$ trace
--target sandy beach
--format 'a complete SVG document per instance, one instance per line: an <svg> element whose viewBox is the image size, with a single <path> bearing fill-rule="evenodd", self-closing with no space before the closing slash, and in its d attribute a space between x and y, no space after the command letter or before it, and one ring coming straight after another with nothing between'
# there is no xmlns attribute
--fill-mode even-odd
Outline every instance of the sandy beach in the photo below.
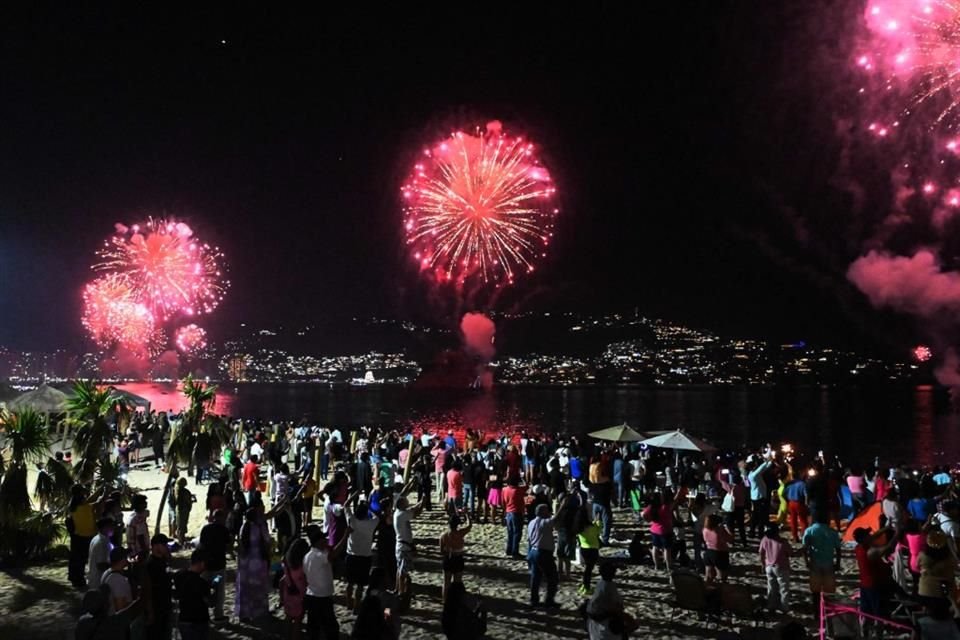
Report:
<svg viewBox="0 0 960 640"><path fill-rule="evenodd" d="M499 525L475 525L467 539L467 567L464 580L468 592L479 597L488 611L488 638L507 640L521 635L533 639L586 637L576 606L583 600L576 594L580 569L574 565L572 580L561 581L558 598L563 608L556 610L533 609L529 607L527 562L504 557L505 529ZM0 638L57 640L71 638L79 610L80 595L67 581L66 549L54 559L38 565L0 569ZM641 624L634 638L690 638L755 637L754 621L726 618L709 628L692 613L678 610L672 620L672 592L667 575L647 563L639 565L624 564L616 578L628 607ZM415 575L415 598L410 611L402 617L404 638L443 638L440 624L442 575L436 540L445 526L444 515L437 510L423 513L413 526L419 552ZM253 626L233 621L214 629L211 637L233 639L288 638L282 611L275 611L272 617ZM765 595L765 582L759 569L756 551L752 542L749 548L735 547L731 557L735 566L731 581L748 585L755 597ZM150 462L147 449L142 462L131 469L128 482L148 496L151 513L156 514L165 478ZM616 510L611 546L602 550L603 558L625 558L627 545L638 527L629 510ZM794 602L802 606L795 617L812 632L813 626L802 556L792 558ZM838 577L840 594L848 594L856 588L856 567L850 552L844 551L844 568ZM207 487L195 487L190 487L198 496L198 503L191 513L190 533L197 536L206 516L202 503ZM344 638L350 633L353 619L338 596L337 612ZM232 613L235 560L228 559L227 611ZM759 624L759 629L771 628L787 619L782 616L768 615ZM172 565L176 570L187 565L188 551L175 553ZM272 608L279 602L275 590L270 596ZM342 596L344 588L341 583L337 595ZM526 535L520 549L526 551ZM151 528L156 515L150 516Z"/></svg>

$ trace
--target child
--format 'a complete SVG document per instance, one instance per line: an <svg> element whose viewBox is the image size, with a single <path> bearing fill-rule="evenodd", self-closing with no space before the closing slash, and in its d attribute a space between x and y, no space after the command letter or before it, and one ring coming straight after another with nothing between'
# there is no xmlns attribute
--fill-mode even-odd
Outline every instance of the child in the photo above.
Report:
<svg viewBox="0 0 960 640"><path fill-rule="evenodd" d="M758 549L761 567L767 579L767 609L771 611L778 610L787 613L789 604L790 565L789 563L790 546L779 537L779 524L772 523L767 526L765 534L761 541Z"/></svg>

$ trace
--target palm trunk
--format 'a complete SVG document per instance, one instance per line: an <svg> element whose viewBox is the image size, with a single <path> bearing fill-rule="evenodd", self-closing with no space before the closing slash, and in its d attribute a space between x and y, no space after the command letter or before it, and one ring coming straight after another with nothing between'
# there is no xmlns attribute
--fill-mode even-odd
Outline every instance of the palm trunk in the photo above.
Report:
<svg viewBox="0 0 960 640"><path fill-rule="evenodd" d="M161 502L157 510L157 515L154 533L155 536L160 533L160 527L161 527L164 510L167 507L169 494L173 480L174 475L173 475L177 468L176 463L168 459L166 462L169 468L168 477L162 495Z"/></svg>

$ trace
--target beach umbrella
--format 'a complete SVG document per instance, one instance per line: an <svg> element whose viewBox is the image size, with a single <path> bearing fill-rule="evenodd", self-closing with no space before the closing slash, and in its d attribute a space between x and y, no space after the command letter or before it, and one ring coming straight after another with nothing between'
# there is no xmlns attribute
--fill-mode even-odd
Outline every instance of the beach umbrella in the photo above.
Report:
<svg viewBox="0 0 960 640"><path fill-rule="evenodd" d="M643 440L644 436L625 423L624 424L603 429L587 434L596 439L617 442L633 442Z"/></svg>
<svg viewBox="0 0 960 640"><path fill-rule="evenodd" d="M141 407L148 411L151 403L152 402L148 399L128 391L114 387L110 387L110 391L121 399L126 405L133 407Z"/></svg>
<svg viewBox="0 0 960 640"><path fill-rule="evenodd" d="M22 408L29 407L41 413L63 413L66 409L67 395L61 391L45 384L41 384L38 388L23 394L8 403L8 408L14 412Z"/></svg>
<svg viewBox="0 0 960 640"><path fill-rule="evenodd" d="M677 461L679 458L679 451L683 450L692 451L707 452L716 450L716 447L679 429L672 431L664 432L642 440L640 444L660 448L673 449L676 453Z"/></svg>

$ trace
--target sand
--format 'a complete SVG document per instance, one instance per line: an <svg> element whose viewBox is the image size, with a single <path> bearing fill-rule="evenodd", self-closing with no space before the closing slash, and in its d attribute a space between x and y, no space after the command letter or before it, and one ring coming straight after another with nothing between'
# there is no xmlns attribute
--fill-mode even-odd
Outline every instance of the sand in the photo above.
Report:
<svg viewBox="0 0 960 640"><path fill-rule="evenodd" d="M527 563L504 557L505 529L499 525L475 525L467 538L467 567L464 580L468 592L479 597L488 611L488 638L514 640L521 633L525 639L583 638L587 636L576 608L583 599L577 595L580 569L575 565L571 581L561 581L558 598L563 608L556 610L532 609L526 605L529 598ZM62 549L59 558L18 569L0 569L0 638L52 640L71 637L79 611L80 596L67 581L66 554ZM672 610L672 592L667 575L648 564L626 566L618 572L617 581L628 607L641 624L634 638L679 638L754 637L753 621L726 618L719 627L711 623L710 628L693 613ZM415 598L411 610L402 616L403 638L443 638L440 624L442 575L436 540L446 524L441 511L424 512L413 524L419 553L415 575ZM288 638L287 626L281 610L254 625L244 625L234 620L214 630L210 637L231 639ZM736 547L731 555L735 568L731 581L748 585L755 596L765 595L765 581L759 568L754 542L746 549ZM154 515L160 500L165 476L153 468L152 462L143 462L131 469L129 483L144 491ZM616 510L611 546L602 550L602 557L625 556L627 544L638 527L628 510ZM810 630L814 629L807 605L809 597L802 557L792 559L794 601L804 605L795 617ZM849 551L844 551L844 566L839 577L840 594L848 594L856 588L856 566ZM195 487L190 487L198 496L198 503L191 513L190 534L197 535L204 523L206 486ZM343 637L348 637L353 618L343 605L343 584L338 585L337 611ZM232 612L235 561L228 559L227 612ZM786 619L781 615L770 615L758 624L760 629L773 627ZM188 551L174 554L173 568L186 566ZM279 602L275 591L270 596L271 608ZM526 551L525 534L520 551ZM167 534L165 514L163 532Z"/></svg>

